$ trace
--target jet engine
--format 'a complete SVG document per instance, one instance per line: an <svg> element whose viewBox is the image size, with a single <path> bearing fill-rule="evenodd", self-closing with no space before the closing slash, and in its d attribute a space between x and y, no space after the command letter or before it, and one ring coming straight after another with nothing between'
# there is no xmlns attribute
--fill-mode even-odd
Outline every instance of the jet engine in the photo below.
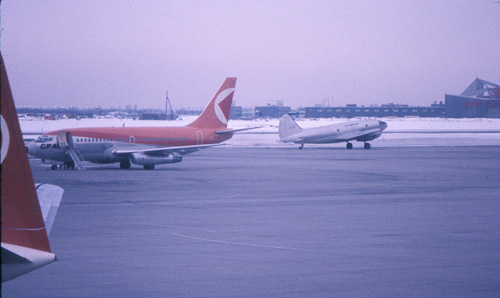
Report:
<svg viewBox="0 0 500 298"><path fill-rule="evenodd" d="M182 156L177 153L170 154L166 156L162 156L146 155L147 154L136 152L138 153L132 153L131 157L130 158L131 163L132 163L140 165L146 165L165 164L181 162L182 160Z"/></svg>

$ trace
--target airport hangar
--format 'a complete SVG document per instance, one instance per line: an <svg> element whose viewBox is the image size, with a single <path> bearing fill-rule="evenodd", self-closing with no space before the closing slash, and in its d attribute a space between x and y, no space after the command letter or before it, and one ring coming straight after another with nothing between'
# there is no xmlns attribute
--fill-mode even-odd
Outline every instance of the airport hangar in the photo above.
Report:
<svg viewBox="0 0 500 298"><path fill-rule="evenodd" d="M500 86L496 84L477 78L464 90L461 95L445 95L445 99L446 117L453 118L500 118Z"/></svg>

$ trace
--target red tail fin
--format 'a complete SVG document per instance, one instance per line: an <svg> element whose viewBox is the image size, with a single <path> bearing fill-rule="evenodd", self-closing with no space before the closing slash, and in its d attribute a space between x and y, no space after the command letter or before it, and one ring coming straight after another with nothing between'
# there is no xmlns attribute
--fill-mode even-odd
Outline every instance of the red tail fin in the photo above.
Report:
<svg viewBox="0 0 500 298"><path fill-rule="evenodd" d="M206 107L202 113L195 121L188 125L189 127L206 128L226 128L229 119L233 96L236 82L236 78L232 78L228 77L221 86L213 98Z"/></svg>
<svg viewBox="0 0 500 298"><path fill-rule="evenodd" d="M1 242L34 249L49 252L51 251L30 167L28 161L26 150L24 145L15 107L5 68L3 58L0 53L1 71L1 163L2 168L1 175Z"/></svg>

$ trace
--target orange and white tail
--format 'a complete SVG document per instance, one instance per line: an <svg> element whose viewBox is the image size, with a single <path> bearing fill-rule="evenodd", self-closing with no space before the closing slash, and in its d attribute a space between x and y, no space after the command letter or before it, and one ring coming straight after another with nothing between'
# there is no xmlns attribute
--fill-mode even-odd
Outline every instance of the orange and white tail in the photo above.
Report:
<svg viewBox="0 0 500 298"><path fill-rule="evenodd" d="M51 251L46 230L24 144L5 68L3 58L0 53L1 71L1 201L1 230L2 282L11 279L49 263L55 260L55 255Z"/></svg>
<svg viewBox="0 0 500 298"><path fill-rule="evenodd" d="M228 120L229 120L232 103L235 87L236 82L236 78L228 77L221 86L215 95L212 99L208 104L200 116L193 122L188 125L188 127L203 128L227 128Z"/></svg>

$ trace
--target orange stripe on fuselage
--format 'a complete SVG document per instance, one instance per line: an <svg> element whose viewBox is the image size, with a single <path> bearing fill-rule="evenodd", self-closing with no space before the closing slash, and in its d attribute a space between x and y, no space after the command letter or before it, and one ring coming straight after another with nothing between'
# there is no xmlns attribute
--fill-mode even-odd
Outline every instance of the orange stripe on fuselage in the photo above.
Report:
<svg viewBox="0 0 500 298"><path fill-rule="evenodd" d="M187 146L201 144L199 138L202 137L202 144L214 144L219 143L231 138L232 134L219 135L215 133L216 129L208 129L188 127L97 127L93 128L82 128L64 129L47 133L44 135L57 135L58 131L63 131L70 132L73 137L77 137L101 139L122 142L131 142L130 138L133 137L133 142L137 144L142 144L172 146Z"/></svg>

